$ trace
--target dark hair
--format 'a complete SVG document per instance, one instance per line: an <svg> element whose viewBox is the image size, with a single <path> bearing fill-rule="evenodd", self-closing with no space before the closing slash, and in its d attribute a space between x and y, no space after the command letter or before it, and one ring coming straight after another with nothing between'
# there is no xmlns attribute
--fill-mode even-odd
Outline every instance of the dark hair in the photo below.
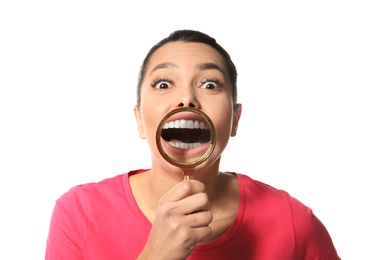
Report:
<svg viewBox="0 0 371 260"><path fill-rule="evenodd" d="M237 72L236 68L229 55L227 51L217 43L215 39L204 33L198 31L190 30L178 30L173 32L167 37L163 39L151 48L143 61L139 74L138 78L137 93L137 104L139 108L141 100L141 87L143 80L144 75L146 71L149 60L155 51L167 43L172 42L180 41L187 42L194 42L207 44L219 52L222 56L224 60L232 86L232 97L235 110L237 106Z"/></svg>

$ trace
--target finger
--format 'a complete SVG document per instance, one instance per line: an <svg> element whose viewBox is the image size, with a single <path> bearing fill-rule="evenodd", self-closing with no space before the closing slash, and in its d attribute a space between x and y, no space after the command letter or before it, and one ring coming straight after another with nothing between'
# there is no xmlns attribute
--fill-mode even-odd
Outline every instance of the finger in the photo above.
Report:
<svg viewBox="0 0 371 260"><path fill-rule="evenodd" d="M212 230L210 226L206 226L202 227L194 228L193 233L194 231L194 236L197 242L198 243L206 241L211 235L212 234Z"/></svg>
<svg viewBox="0 0 371 260"><path fill-rule="evenodd" d="M201 211L186 215L187 221L192 228L206 227L207 226L210 224L213 218L211 211Z"/></svg>
<svg viewBox="0 0 371 260"><path fill-rule="evenodd" d="M166 194L162 197L162 199L168 201L173 202L181 200L194 194L196 194L204 191L205 187L205 186L202 182L194 180L190 180L192 181L183 181L177 184Z"/></svg>
<svg viewBox="0 0 371 260"><path fill-rule="evenodd" d="M195 212L209 210L209 200L207 194L203 192L195 194L185 198L178 202L179 207L183 209L183 214L187 215Z"/></svg>

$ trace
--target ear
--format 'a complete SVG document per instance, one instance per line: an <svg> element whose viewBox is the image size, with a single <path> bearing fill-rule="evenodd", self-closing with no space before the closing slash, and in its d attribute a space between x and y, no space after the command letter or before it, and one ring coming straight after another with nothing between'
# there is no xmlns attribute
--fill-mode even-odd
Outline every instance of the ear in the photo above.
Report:
<svg viewBox="0 0 371 260"><path fill-rule="evenodd" d="M242 106L241 104L237 104L237 107L235 111L234 112L233 118L233 122L231 134L231 137L233 137L237 134L237 130L239 121L242 111Z"/></svg>
<svg viewBox="0 0 371 260"><path fill-rule="evenodd" d="M146 138L145 135L143 127L141 115L140 110L137 105L136 107L135 105L134 110L134 112L136 120L139 133L140 137L140 138L144 139Z"/></svg>

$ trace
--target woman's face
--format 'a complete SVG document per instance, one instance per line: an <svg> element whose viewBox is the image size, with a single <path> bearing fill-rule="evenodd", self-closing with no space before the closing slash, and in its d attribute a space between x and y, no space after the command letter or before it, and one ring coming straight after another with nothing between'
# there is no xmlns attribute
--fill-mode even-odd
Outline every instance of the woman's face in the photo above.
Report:
<svg viewBox="0 0 371 260"><path fill-rule="evenodd" d="M159 124L163 117L169 112L177 108L184 107L192 107L200 110L209 116L215 127L216 137L216 145L214 151L210 157L203 165L208 165L220 158L222 152L228 143L229 137L235 135L241 111L241 107L236 111L233 110L233 105L230 80L221 55L214 48L202 43L176 42L171 42L164 45L154 52L148 63L141 88L141 102L140 107L135 107L135 112L140 136L147 139L152 153L153 163L163 163L164 161L157 148L156 143L156 131ZM172 152L183 153L195 153L199 152L201 148L196 149L192 144L189 148L172 147ZM177 119L189 119L187 113L177 115ZM179 142L176 140L169 146L175 146L174 142ZM196 143L199 141L192 141Z"/></svg>

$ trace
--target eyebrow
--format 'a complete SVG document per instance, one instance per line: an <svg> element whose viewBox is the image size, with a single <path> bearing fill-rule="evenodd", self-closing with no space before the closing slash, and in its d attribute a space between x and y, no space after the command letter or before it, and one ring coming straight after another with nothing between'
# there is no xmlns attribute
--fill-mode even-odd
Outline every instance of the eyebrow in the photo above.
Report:
<svg viewBox="0 0 371 260"><path fill-rule="evenodd" d="M207 70L214 69L220 71L224 76L224 72L223 70L220 66L215 63L202 63L196 65L196 69L201 71L203 70ZM150 74L159 69L179 69L179 66L174 63L168 62L164 62L166 63L161 63L154 67L150 72Z"/></svg>
<svg viewBox="0 0 371 260"><path fill-rule="evenodd" d="M166 63L161 63L156 66L150 71L150 75L155 71L159 69L169 68L173 69L177 69L179 68L176 64L168 62L164 62Z"/></svg>
<svg viewBox="0 0 371 260"><path fill-rule="evenodd" d="M201 63L196 66L197 69L202 71L203 70L207 70L214 69L220 71L224 76L224 72L223 70L220 66L215 63Z"/></svg>

